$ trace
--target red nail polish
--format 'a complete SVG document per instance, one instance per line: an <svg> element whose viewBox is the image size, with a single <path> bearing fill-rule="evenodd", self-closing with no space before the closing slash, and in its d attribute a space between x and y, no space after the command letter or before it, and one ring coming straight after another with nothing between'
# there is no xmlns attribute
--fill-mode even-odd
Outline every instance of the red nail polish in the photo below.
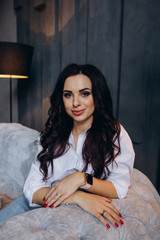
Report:
<svg viewBox="0 0 160 240"><path fill-rule="evenodd" d="M114 226L117 228L120 226L115 222Z"/></svg>
<svg viewBox="0 0 160 240"><path fill-rule="evenodd" d="M49 205L45 203L43 206L45 208L49 207L47 206Z"/></svg>
<svg viewBox="0 0 160 240"><path fill-rule="evenodd" d="M124 223L121 219L119 222L122 226Z"/></svg>
<svg viewBox="0 0 160 240"><path fill-rule="evenodd" d="M47 199L44 197L43 200L44 201Z"/></svg>
<svg viewBox="0 0 160 240"><path fill-rule="evenodd" d="M110 199L111 202L114 200Z"/></svg>
<svg viewBox="0 0 160 240"><path fill-rule="evenodd" d="M119 212L119 216L122 217L122 216Z"/></svg>
<svg viewBox="0 0 160 240"><path fill-rule="evenodd" d="M108 225L107 223L106 226L109 230L110 226L109 223Z"/></svg>
<svg viewBox="0 0 160 240"><path fill-rule="evenodd" d="M54 205L50 205L52 206L49 208L53 209L54 207Z"/></svg>

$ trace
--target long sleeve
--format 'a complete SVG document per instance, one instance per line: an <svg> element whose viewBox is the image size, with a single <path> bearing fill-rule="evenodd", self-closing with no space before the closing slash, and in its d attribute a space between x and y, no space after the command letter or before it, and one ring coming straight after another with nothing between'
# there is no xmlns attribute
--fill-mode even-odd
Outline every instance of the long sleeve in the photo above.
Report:
<svg viewBox="0 0 160 240"><path fill-rule="evenodd" d="M111 173L107 179L108 181L112 182L115 188L116 188L117 194L119 198L120 199L125 197L127 193L129 185L130 185L130 177L132 173L134 163L135 155L132 144L131 140L124 128L121 125L120 141L121 153L118 155L113 163L114 164L110 164L109 169L111 172Z"/></svg>
<svg viewBox="0 0 160 240"><path fill-rule="evenodd" d="M48 181L43 181L43 175L40 171L39 166L40 168L40 163L36 158L35 160L32 164L29 174L24 185L23 192L25 196L28 200L29 204L29 206L33 207L40 206L37 204L32 203L33 194L39 189L43 187L51 187L51 183L48 179ZM41 148L39 145L39 151L37 152L40 152Z"/></svg>

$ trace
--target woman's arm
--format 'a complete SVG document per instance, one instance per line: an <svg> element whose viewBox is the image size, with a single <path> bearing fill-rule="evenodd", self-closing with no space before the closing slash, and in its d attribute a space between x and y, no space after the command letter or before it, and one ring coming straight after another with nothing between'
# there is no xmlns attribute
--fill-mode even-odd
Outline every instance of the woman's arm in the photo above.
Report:
<svg viewBox="0 0 160 240"><path fill-rule="evenodd" d="M110 228L110 226L106 220L107 219L113 226L118 227L120 226L117 223L117 222L123 225L123 221L121 219L121 215L117 208L112 204L111 205L112 200L105 197L102 197L98 195L84 192L82 191L76 191L64 200L61 204L75 204L77 205L94 216L108 228ZM45 203L44 195L45 196L51 188L42 188L36 191L33 196L33 202L42 206L46 207L50 206ZM59 205L57 200L54 204L54 206L50 205L51 208L56 207Z"/></svg>
<svg viewBox="0 0 160 240"><path fill-rule="evenodd" d="M49 206L53 205L53 204L57 206L60 204L73 193L77 191L77 189L85 185L85 174L81 172L76 172L74 173L69 175L58 182L51 188L45 196L46 201L45 203ZM109 198L117 198L117 195L116 190L114 186L111 182L104 180L93 178L93 185L88 189L86 190L88 191L95 194Z"/></svg>
<svg viewBox="0 0 160 240"><path fill-rule="evenodd" d="M113 201L111 200L101 196L84 192L80 191L76 191L76 192L71 195L71 196L67 198L63 204L76 204L80 207L94 216L108 228L110 228L110 226L106 220L108 220L113 226L118 227L119 227L119 223L121 225L125 224L124 223L121 218L122 217L120 213L116 207L111 203Z"/></svg>
<svg viewBox="0 0 160 240"><path fill-rule="evenodd" d="M32 200L32 203L44 206L45 201L45 197L48 192L49 192L51 188L49 187L44 187L39 189L35 192L34 192Z"/></svg>
<svg viewBox="0 0 160 240"><path fill-rule="evenodd" d="M116 190L114 186L110 181L97 179L98 178L93 177L93 185L91 185L91 187L87 189L87 191L104 197L109 198L118 198L118 196Z"/></svg>
<svg viewBox="0 0 160 240"><path fill-rule="evenodd" d="M34 192L32 202L36 204L43 205L44 205L44 202L49 206L56 203L57 206L80 187L84 185L84 179L85 181L84 173L78 172L77 172L70 175L69 175L60 181L54 186L52 188L48 187L43 187ZM92 193L109 198L117 198L116 190L111 182L106 181L93 178L93 185L88 189L87 190ZM61 197L58 200L57 195Z"/></svg>
<svg viewBox="0 0 160 240"><path fill-rule="evenodd" d="M121 150L120 154L116 158L113 163L108 166L109 170L110 170L110 174L106 180L101 180L93 177L93 185L86 191L102 196L109 198L123 198L126 196L130 182L130 177L132 172L134 161L135 154L133 148L132 143L125 129L121 126L120 142ZM46 196L46 202L49 206L55 203L58 205L62 202L80 187L85 185L84 177L84 173L80 172L76 172L76 173L69 175L69 181L65 181L68 180L68 176L57 183L54 187L53 186Z"/></svg>
<svg viewBox="0 0 160 240"><path fill-rule="evenodd" d="M42 181L43 176L41 172L39 170L39 162L36 160L32 165L28 176L24 185L23 192L25 196L28 200L29 204L29 206L34 207L45 204L44 203L43 200L44 197L50 189L51 187L51 183L48 179L48 181Z"/></svg>

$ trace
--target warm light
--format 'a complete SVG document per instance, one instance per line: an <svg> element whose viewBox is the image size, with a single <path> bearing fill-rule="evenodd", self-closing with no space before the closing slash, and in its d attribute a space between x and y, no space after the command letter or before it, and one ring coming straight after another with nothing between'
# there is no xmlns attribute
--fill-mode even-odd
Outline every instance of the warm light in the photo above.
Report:
<svg viewBox="0 0 160 240"><path fill-rule="evenodd" d="M0 78L28 78L28 76L18 75L10 75L4 74L0 74Z"/></svg>
<svg viewBox="0 0 160 240"><path fill-rule="evenodd" d="M29 74L29 70L31 62L33 51L33 47L25 44L16 43L8 42L0 42L0 78L8 78L10 83L9 87L10 93L10 121L12 124L12 80L15 79L27 79Z"/></svg>

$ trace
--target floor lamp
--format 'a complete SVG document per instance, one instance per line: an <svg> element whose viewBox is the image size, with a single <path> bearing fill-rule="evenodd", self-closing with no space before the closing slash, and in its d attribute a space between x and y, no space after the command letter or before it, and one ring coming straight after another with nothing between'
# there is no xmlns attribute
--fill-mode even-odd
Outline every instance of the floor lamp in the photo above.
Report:
<svg viewBox="0 0 160 240"><path fill-rule="evenodd" d="M0 78L9 78L10 80L10 122L12 122L12 79L15 78L20 78L20 79L24 78L28 78L30 65L31 63L33 52L33 47L28 45L16 43L8 42L0 42Z"/></svg>

